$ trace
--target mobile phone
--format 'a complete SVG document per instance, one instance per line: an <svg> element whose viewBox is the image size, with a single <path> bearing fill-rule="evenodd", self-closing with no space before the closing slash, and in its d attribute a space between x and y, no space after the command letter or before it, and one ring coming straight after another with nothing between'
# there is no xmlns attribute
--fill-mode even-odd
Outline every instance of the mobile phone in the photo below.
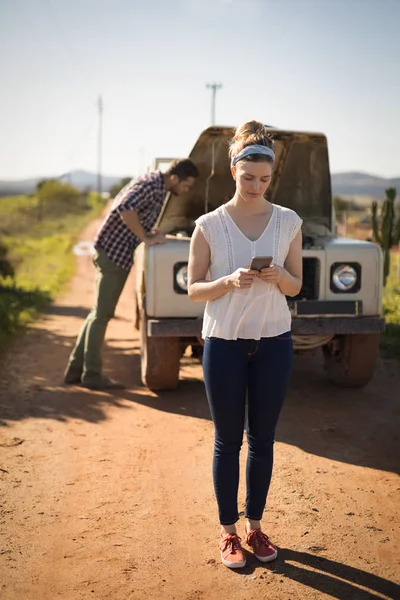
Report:
<svg viewBox="0 0 400 600"><path fill-rule="evenodd" d="M273 258L272 256L266 256L264 257L253 257L250 267L251 270L255 270L260 271L265 268L269 267L271 265Z"/></svg>

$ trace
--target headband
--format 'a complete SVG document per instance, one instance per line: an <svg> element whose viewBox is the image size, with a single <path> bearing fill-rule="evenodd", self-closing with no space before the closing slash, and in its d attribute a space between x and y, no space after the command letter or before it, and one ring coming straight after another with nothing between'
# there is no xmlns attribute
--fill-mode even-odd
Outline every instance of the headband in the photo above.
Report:
<svg viewBox="0 0 400 600"><path fill-rule="evenodd" d="M245 157L250 155L259 154L263 155L268 156L274 160L275 156L273 150L266 146L257 144L255 145L250 145L246 147L240 152L236 155L232 157L231 166L234 166L239 161Z"/></svg>

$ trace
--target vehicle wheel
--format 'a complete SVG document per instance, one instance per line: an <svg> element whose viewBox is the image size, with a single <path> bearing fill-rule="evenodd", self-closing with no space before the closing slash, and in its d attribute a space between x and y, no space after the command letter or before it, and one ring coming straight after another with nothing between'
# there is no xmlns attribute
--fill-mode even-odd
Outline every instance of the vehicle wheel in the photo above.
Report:
<svg viewBox="0 0 400 600"><path fill-rule="evenodd" d="M141 310L140 321L141 361L141 377L143 385L154 391L175 389L178 385L179 381L179 373L181 353L181 347L179 338L155 338L147 336L147 318L143 311Z"/></svg>
<svg viewBox="0 0 400 600"><path fill-rule="evenodd" d="M378 358L380 333L374 333L372 334L352 334L335 337L330 343L323 347L325 368L331 381L340 386L345 387L363 387L371 380L374 374Z"/></svg>

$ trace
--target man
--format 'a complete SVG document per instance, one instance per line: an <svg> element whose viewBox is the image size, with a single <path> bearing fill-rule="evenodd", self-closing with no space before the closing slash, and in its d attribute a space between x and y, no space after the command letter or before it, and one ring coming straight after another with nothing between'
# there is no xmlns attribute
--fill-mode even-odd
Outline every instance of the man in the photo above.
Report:
<svg viewBox="0 0 400 600"><path fill-rule="evenodd" d="M166 172L157 171L132 180L124 187L116 197L110 211L100 228L95 239L95 253L93 259L96 270L96 288L94 305L81 330L65 371L64 381L68 384L80 384L90 389L122 389L124 385L103 375L102 370L102 348L108 322L114 315L115 309L133 263L133 252L142 241L148 245L162 244L166 237L153 229L161 210L167 192L177 195L187 192L199 174L198 169L190 159L173 161Z"/></svg>

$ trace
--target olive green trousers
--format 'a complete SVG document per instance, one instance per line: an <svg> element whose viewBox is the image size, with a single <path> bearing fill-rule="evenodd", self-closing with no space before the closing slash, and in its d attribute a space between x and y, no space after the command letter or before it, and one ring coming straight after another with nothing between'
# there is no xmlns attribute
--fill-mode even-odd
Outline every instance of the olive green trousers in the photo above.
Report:
<svg viewBox="0 0 400 600"><path fill-rule="evenodd" d="M75 346L70 356L68 368L75 371L95 376L100 375L102 370L102 350L108 322L114 315L115 309L130 271L121 268L108 258L104 251L100 249L95 251L93 262L96 269L95 288L95 299L93 307L86 319L77 339Z"/></svg>

